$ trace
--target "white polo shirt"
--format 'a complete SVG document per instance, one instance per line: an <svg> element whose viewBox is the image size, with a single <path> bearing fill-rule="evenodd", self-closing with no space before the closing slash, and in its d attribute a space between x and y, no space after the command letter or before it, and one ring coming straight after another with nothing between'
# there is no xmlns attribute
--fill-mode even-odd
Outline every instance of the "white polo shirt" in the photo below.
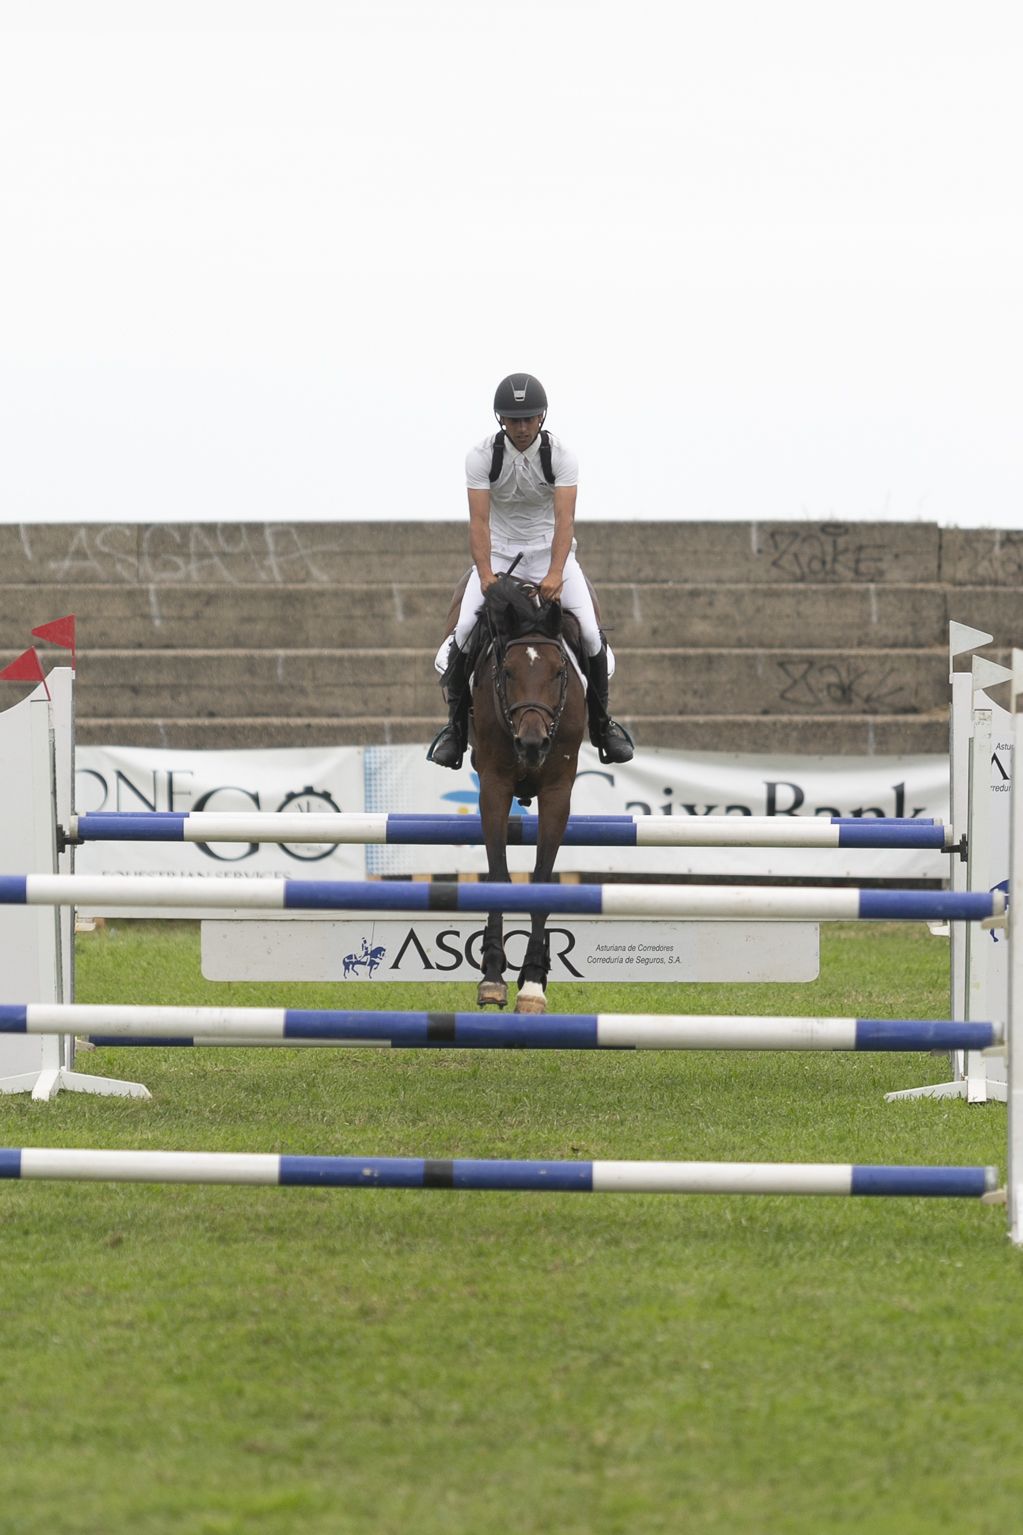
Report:
<svg viewBox="0 0 1023 1535"><path fill-rule="evenodd" d="M540 459L540 436L521 454L506 438L501 472L493 486L489 479L495 435L491 435L469 451L466 460L467 488L486 490L490 492L490 526L492 551L512 556L518 552L551 547L554 529L554 486L547 484ZM573 486L578 484L578 457L553 435L549 434L555 486ZM572 551L577 547L573 538Z"/></svg>

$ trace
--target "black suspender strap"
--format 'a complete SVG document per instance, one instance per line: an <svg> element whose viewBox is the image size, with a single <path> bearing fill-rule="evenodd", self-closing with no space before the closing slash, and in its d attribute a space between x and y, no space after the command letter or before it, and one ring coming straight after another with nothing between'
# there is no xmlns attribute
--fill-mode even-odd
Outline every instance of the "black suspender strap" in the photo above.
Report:
<svg viewBox="0 0 1023 1535"><path fill-rule="evenodd" d="M492 459L489 474L489 479L491 484L495 483L501 473L504 457L505 434L503 429L494 436Z"/></svg>
<svg viewBox="0 0 1023 1535"><path fill-rule="evenodd" d="M552 451L549 432L541 429L540 436L539 458L546 482L552 486L556 483L552 462ZM500 474L503 466L506 436L503 429L494 437L491 463L489 473L489 482L494 485Z"/></svg>
<svg viewBox="0 0 1023 1535"><path fill-rule="evenodd" d="M545 430L541 430L539 456L545 479L548 484L554 486L555 478L552 465L552 455L550 439L550 434Z"/></svg>

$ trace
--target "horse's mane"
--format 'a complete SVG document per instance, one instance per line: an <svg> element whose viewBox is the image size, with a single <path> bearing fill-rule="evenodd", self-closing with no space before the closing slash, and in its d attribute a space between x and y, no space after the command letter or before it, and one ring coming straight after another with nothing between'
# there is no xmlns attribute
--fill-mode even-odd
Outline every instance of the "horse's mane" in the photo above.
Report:
<svg viewBox="0 0 1023 1535"><path fill-rule="evenodd" d="M533 634L553 639L560 638L563 628L563 615L560 601L540 602L534 587L505 574L500 576L484 597L484 611L490 627L497 637L505 642Z"/></svg>

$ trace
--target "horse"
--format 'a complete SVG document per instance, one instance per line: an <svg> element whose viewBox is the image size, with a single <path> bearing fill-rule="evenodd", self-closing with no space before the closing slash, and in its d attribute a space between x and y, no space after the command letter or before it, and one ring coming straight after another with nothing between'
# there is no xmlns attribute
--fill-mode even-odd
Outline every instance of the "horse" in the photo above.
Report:
<svg viewBox="0 0 1023 1535"><path fill-rule="evenodd" d="M487 881L510 882L507 860L508 821L513 797L525 804L538 799L538 830L533 882L549 882L568 819L579 750L587 722L585 688L569 645L578 650L578 627L573 616L564 614L559 601L542 602L535 587L504 573L486 593L480 623L481 648L473 670L469 723L471 762L480 779L480 812L488 862ZM545 912L532 915L530 936L518 982L516 1013L543 1013L549 962ZM487 913L476 1005L505 1007L509 996L504 977L503 912Z"/></svg>
<svg viewBox="0 0 1023 1535"><path fill-rule="evenodd" d="M386 953L385 946L379 945L371 948L364 936L362 943L362 954L351 953L343 957L343 979L355 974L360 967L366 967L367 976L371 977L382 961Z"/></svg>

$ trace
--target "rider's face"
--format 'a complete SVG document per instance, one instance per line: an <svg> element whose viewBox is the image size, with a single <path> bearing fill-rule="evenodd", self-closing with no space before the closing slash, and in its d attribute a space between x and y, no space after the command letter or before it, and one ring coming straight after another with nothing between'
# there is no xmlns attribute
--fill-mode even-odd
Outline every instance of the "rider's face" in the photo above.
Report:
<svg viewBox="0 0 1023 1535"><path fill-rule="evenodd" d="M543 417L539 414L525 419L511 419L501 416L501 424L514 447L521 452L528 448L538 435Z"/></svg>

